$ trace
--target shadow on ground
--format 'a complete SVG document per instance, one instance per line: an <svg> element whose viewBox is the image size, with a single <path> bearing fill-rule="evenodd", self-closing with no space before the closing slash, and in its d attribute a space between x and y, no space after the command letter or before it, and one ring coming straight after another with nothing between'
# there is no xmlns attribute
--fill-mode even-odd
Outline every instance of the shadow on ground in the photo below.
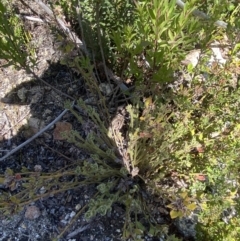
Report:
<svg viewBox="0 0 240 241"><path fill-rule="evenodd" d="M68 99L34 78L29 81L22 83L9 92L5 94L1 100L2 127L2 139L0 145L0 159L10 151L27 140L45 126L53 121L64 109L64 102ZM55 195L42 198L29 204L19 213L15 215L10 219L0 215L0 232L1 240L7 240L15 238L15 240L50 240L57 235L67 226L77 213L78 209L84 206L95 193L94 185L90 185L72 190L71 189ZM4 178L1 182L0 187L1 196L15 194L22 189L12 179L10 184L6 179L6 170L10 169L15 173L19 173L24 167L33 172L36 170L36 166L41 167L43 173L53 173L77 161L81 161L89 157L87 153L75 147L74 145L62 140L55 139L53 134L56 126L52 127L15 153L4 160L0 164L0 172ZM116 206L108 217L97 218L89 225L81 214L77 219L68 233L77 240L121 240L120 233L123 223L123 218L121 218L124 212L121 207ZM42 74L41 78L59 90L69 95L75 99L87 99L88 95L83 79L64 66L52 63L46 71ZM71 113L67 112L59 122L70 123L75 131L76 129L83 137L85 134L81 125ZM18 115L20 108L26 124L16 131L14 131L15 127L23 122L21 118L17 121L14 115ZM33 207L29 212L29 206ZM71 240L65 237L63 240Z"/></svg>

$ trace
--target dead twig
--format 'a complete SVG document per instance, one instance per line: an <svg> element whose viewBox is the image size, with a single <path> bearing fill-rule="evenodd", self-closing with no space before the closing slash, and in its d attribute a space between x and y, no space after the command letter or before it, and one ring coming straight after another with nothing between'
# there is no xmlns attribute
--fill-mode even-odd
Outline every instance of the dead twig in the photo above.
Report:
<svg viewBox="0 0 240 241"><path fill-rule="evenodd" d="M37 16L40 16L43 17L35 11L30 5L23 0L19 0L25 7L29 8L32 12L33 13Z"/></svg>
<svg viewBox="0 0 240 241"><path fill-rule="evenodd" d="M43 23L45 22L41 19L36 17L27 16L23 16L23 18L24 18L31 21L39 22Z"/></svg>
<svg viewBox="0 0 240 241"><path fill-rule="evenodd" d="M67 27L65 25L63 21L58 17L54 16L54 14L52 10L40 0L35 0L35 2L39 4L49 15L50 17L55 18L59 25L68 36L71 40L74 43L81 49L86 56L90 56L87 50L87 48L83 41L80 40L76 34ZM107 76L115 82L119 86L122 91L127 91L128 89L128 88L123 82L120 77L115 76L117 75L111 74L109 74L113 72L106 66L103 66L105 70L108 74Z"/></svg>
<svg viewBox="0 0 240 241"><path fill-rule="evenodd" d="M38 74L34 74L36 73L30 69L27 69L27 71L31 73L34 77L43 83L51 88L56 92L61 95L66 97L74 101L75 101L75 99L67 94L61 91L54 87L50 84L48 83L37 75Z"/></svg>
<svg viewBox="0 0 240 241"><path fill-rule="evenodd" d="M66 114L68 110L66 108L58 117L45 127L42 129L37 133L26 141L15 148L7 154L1 158L0 157L0 162L3 161L10 156L25 146L31 142L47 130L52 126L58 121L62 118L62 116Z"/></svg>
<svg viewBox="0 0 240 241"><path fill-rule="evenodd" d="M65 234L68 229L69 231L69 229L74 222L76 222L76 221L83 212L88 206L87 204L81 208L78 212L72 219L70 223L66 226L58 236L58 238L57 236L58 240ZM98 192L93 196L93 198L97 196ZM87 226L86 224L85 227Z"/></svg>
<svg viewBox="0 0 240 241"><path fill-rule="evenodd" d="M37 141L39 144L44 146L54 152L66 159L71 162L73 162L73 160L72 159L68 157L56 150L50 147L44 143L40 142L41 141Z"/></svg>
<svg viewBox="0 0 240 241"><path fill-rule="evenodd" d="M12 130L13 126L14 127L27 117L30 113L30 111L28 111L27 114L26 114L23 116L18 120L17 121L14 125L9 128L2 133L1 134L1 135L5 135L6 134L11 130Z"/></svg>
<svg viewBox="0 0 240 241"><path fill-rule="evenodd" d="M83 43L77 36L74 32L72 32L69 28L65 26L64 22L58 17L56 17L51 9L45 4L40 0L35 0L35 2L41 6L41 8L45 10L45 11L50 17L55 18L59 25L64 31L73 42L80 47L81 50L87 55L88 55L86 47Z"/></svg>
<svg viewBox="0 0 240 241"><path fill-rule="evenodd" d="M5 121L9 127L10 130L12 128L8 118L5 112L4 111L3 116L5 120ZM11 143L11 134L9 133L7 138L8 140L8 142L7 142L10 147ZM4 133L1 135L3 136L8 132Z"/></svg>
<svg viewBox="0 0 240 241"><path fill-rule="evenodd" d="M84 231L90 227L90 224L88 224L84 226L79 228L67 235L68 240L70 238L71 238Z"/></svg>

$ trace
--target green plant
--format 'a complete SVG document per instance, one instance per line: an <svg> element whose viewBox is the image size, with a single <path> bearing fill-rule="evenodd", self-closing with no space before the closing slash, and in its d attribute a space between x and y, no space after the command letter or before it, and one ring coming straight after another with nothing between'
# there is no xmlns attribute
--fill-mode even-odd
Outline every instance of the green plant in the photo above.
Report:
<svg viewBox="0 0 240 241"><path fill-rule="evenodd" d="M111 138L111 135L104 125L100 117L92 107L88 106L81 100L78 101L78 106L88 113L90 120L96 125L96 130L89 133L86 139L83 139L77 132L73 131L67 135L69 141L81 148L92 154L90 160L84 162L82 167L79 167L79 175L83 176L88 183L96 183L97 185L98 194L89 203L88 210L84 216L89 219L97 215L97 214L104 215L111 211L113 203L120 203L124 205L126 209L126 215L125 224L123 230L123 238L126 239L131 237L135 240L142 240L141 237L147 229L139 221L137 216L140 214L144 215L144 218L150 222L149 213L146 203L142 201L141 186L135 179L129 176L129 172L126 166L124 166L116 148L117 148ZM151 223L151 233L155 235L160 232L162 227ZM66 106L75 116L82 124L83 122L82 118L75 112L71 106L71 103L67 103Z"/></svg>
<svg viewBox="0 0 240 241"><path fill-rule="evenodd" d="M97 61L102 61L102 57L99 51L99 45L101 42L101 47L103 48L105 57L109 65L113 62L114 57L114 53L112 51L113 46L112 44L111 35L113 31L122 32L123 27L128 24L134 21L134 16L133 12L134 8L134 4L129 0L119 0L113 1L105 0L95 1L97 0L91 1L84 0L78 1L73 1L59 0L57 1L53 1L53 5L55 6L56 12L59 12L59 7L67 18L74 23L72 24L77 26L76 29L78 33L85 42L92 57Z"/></svg>
<svg viewBox="0 0 240 241"><path fill-rule="evenodd" d="M232 72L239 71L239 61L236 57L240 46L233 41L237 33L229 31L239 26L239 21L236 17L239 10L238 6L231 14L228 31L217 31L213 24L216 19L226 16L227 3L222 5L217 1L211 1L209 12L213 18L209 21L203 22L190 16L196 6L205 9L198 1L190 1L183 11L177 8L173 0L156 1L81 1L80 6L74 1L68 2L63 0L53 3L61 6L81 29L81 34L91 53L91 56L76 56L63 59L62 63L74 68L85 80L88 90L97 103L95 108L89 106L81 99L76 104L87 116L87 120L80 116L69 101L66 106L82 125L87 121L92 128L84 139L76 130L64 134L69 142L91 154L89 158L51 174L23 169L18 174L8 169L1 177L2 182L13 192L21 186L20 192L1 195L0 208L12 212L39 198L84 185L96 184L96 195L90 200L85 216L88 220L97 215L105 215L111 212L113 203L120 203L125 206L125 223L123 229L123 239L143 240L145 233L155 236L162 236L168 240L179 240L175 235L171 234L167 223L163 225L158 224L148 205L150 196L161 199L163 207L169 211L169 215L172 219L186 217L194 211L198 216L197 231L197 240L238 240L239 222L239 156L240 140L239 109L240 105L238 80L234 82L232 78ZM101 91L95 73L97 66L96 61L112 64L122 77L134 80L137 88L129 96L131 102L126 108L129 115L128 127L124 137L128 142L125 152L119 153L116 136L124 136L119 132L112 136L109 128L110 116L106 98ZM182 84L175 89L166 85L181 68L179 64L188 50L194 49L195 44L200 44L203 53L209 55L207 46L214 39L222 39L225 33L229 36L231 47L229 62L222 68L218 63L209 67L207 57L200 60L197 67L187 66L192 78L187 87ZM13 33L5 32L19 52L22 42ZM68 42L63 49L66 54L74 52L75 44ZM22 67L24 63L19 60L20 56L18 51L11 60ZM225 221L224 213L234 207L235 213ZM13 50L12 44L7 45L5 38L2 42L8 54ZM8 22L1 20L4 32ZM74 7L83 7L81 12L72 10ZM203 80L201 73L207 74L208 78ZM120 16L127 9L127 15ZM43 187L45 193L40 193Z"/></svg>
<svg viewBox="0 0 240 241"><path fill-rule="evenodd" d="M27 62L34 64L35 62L31 55L29 55L28 48L29 37L27 32L24 29L23 25L17 16L13 12L9 10L9 8L1 2L0 5L0 49L1 47L0 59L8 60L8 63L3 65L5 67L12 65L14 65L17 67L24 68L27 66Z"/></svg>
<svg viewBox="0 0 240 241"><path fill-rule="evenodd" d="M138 83L148 79L150 83L154 82L163 83L168 82L172 77L173 71L177 69L180 61L181 61L188 50L193 48L196 43L196 39L194 36L198 35L202 28L202 24L191 16L194 9L192 4L187 5L183 12L176 7L175 1L155 1L141 1L135 2L136 6L135 11L132 12L135 16L135 21L130 24L124 26L123 31L119 33L119 31L113 31L112 38L116 46L115 50L117 54L117 62L122 62L123 69L120 70L125 72L121 74L130 77L134 76Z"/></svg>
<svg viewBox="0 0 240 241"><path fill-rule="evenodd" d="M148 96L143 107L138 103L133 107L127 107L131 117L129 132L129 150L130 162L129 166L133 169L138 170L137 173L146 184L146 188L156 195L170 201L168 206L171 210L170 214L172 218L186 216L194 210L198 213L198 237L202 237L202 240L238 240L238 233L233 227L239 220L238 208L228 225L222 221L224 212L233 206L239 207L238 195L239 179L238 174L239 166L238 162L239 158L239 116L238 112L239 100L239 89L229 83L230 73L223 69L218 69L218 75L211 75L207 82L201 83L195 78L190 89L182 87L178 90L178 96L170 92L158 92L154 100ZM204 90L196 101L194 92L199 90L199 84ZM174 180L182 180L187 186L177 188ZM137 114L139 109L143 109L141 117ZM164 184L168 179L169 185Z"/></svg>

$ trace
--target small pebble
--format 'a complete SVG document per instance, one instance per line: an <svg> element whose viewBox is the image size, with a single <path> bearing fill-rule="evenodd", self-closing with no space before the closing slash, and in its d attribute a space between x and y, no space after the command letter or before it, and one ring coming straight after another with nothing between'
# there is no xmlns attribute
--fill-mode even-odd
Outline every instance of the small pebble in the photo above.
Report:
<svg viewBox="0 0 240 241"><path fill-rule="evenodd" d="M42 166L40 165L35 165L34 167L34 171L37 172L41 172L42 170Z"/></svg>
<svg viewBox="0 0 240 241"><path fill-rule="evenodd" d="M66 220L61 220L61 222L64 226L65 225L68 223Z"/></svg>
<svg viewBox="0 0 240 241"><path fill-rule="evenodd" d="M26 229L26 226L24 222L23 223L22 222L20 226L22 227L20 228Z"/></svg>
<svg viewBox="0 0 240 241"><path fill-rule="evenodd" d="M68 220L70 215L68 214L67 214L64 219L67 220Z"/></svg>
<svg viewBox="0 0 240 241"><path fill-rule="evenodd" d="M40 188L39 192L40 194L44 194L46 191L45 187L44 186Z"/></svg>
<svg viewBox="0 0 240 241"><path fill-rule="evenodd" d="M81 204L77 204L75 207L75 208L77 211L81 209Z"/></svg>
<svg viewBox="0 0 240 241"><path fill-rule="evenodd" d="M26 208L25 217L26 218L32 220L37 219L41 214L41 213L38 207L34 206L29 206Z"/></svg>
<svg viewBox="0 0 240 241"><path fill-rule="evenodd" d="M74 217L76 214L73 210L70 214L70 218Z"/></svg>

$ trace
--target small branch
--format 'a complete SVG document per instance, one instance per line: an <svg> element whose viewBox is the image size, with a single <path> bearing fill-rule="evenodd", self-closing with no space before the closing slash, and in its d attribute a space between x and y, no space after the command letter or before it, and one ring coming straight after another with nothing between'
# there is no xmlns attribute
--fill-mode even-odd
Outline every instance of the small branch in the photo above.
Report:
<svg viewBox="0 0 240 241"><path fill-rule="evenodd" d="M70 158L69 158L63 154L56 150L50 147L44 143L40 143L40 141L36 140L37 142L38 143L42 145L51 150L51 151L56 153L66 159L70 162L73 163L74 161Z"/></svg>
<svg viewBox="0 0 240 241"><path fill-rule="evenodd" d="M69 229L74 222L76 222L76 221L83 212L88 206L86 203L85 206L82 207L74 217L73 217L71 221L63 230L58 236L57 238L59 241L61 237L65 234L68 229L69 231ZM91 196L92 200L94 198L98 195L98 191L92 198ZM88 225L83 226L88 228Z"/></svg>
<svg viewBox="0 0 240 241"><path fill-rule="evenodd" d="M63 21L57 17L55 17L55 18L60 26L69 37L76 45L80 47L80 48L86 56L90 56L87 50L87 48L83 41L80 40L75 33L70 30L70 29L66 27ZM118 77L112 73L112 71L105 66L109 77L111 78L112 75L112 80L115 81L116 84L118 84L121 90L124 91L128 90L128 88L123 82L120 77ZM54 18L54 14L51 9L47 6L40 0L35 0L35 2L39 4L52 18Z"/></svg>
<svg viewBox="0 0 240 241"><path fill-rule="evenodd" d="M42 129L37 133L26 141L18 146L7 154L1 158L0 157L0 162L4 160L8 157L10 156L22 148L26 145L28 144L39 136L47 130L52 126L58 121L62 118L63 115L67 113L68 110L66 108L57 118L45 127Z"/></svg>
<svg viewBox="0 0 240 241"><path fill-rule="evenodd" d="M71 238L84 231L90 227L90 224L88 224L86 225L81 227L77 229L71 233L67 235L68 240L70 238Z"/></svg>
<svg viewBox="0 0 240 241"><path fill-rule="evenodd" d="M41 19L36 17L24 16L22 17L24 18L31 21L39 22L43 23L45 22Z"/></svg>
<svg viewBox="0 0 240 241"><path fill-rule="evenodd" d="M70 96L65 93L64 93L53 86L41 78L36 74L35 73L35 72L28 68L26 70L31 73L34 77L43 83L51 88L56 92L61 95L66 97L74 101L76 100L74 98Z"/></svg>
<svg viewBox="0 0 240 241"><path fill-rule="evenodd" d="M40 0L35 0L35 2L39 4L45 11L50 17L55 18L60 26L68 36L75 44L79 46L82 51L87 55L88 55L86 47L83 43L77 36L74 32L72 32L69 28L65 26L64 22L59 18L55 16L54 15L53 11L45 4Z"/></svg>
<svg viewBox="0 0 240 241"><path fill-rule="evenodd" d="M1 135L5 135L6 134L11 130L14 128L12 127L15 127L17 125L29 115L30 111L28 111L28 113L23 116L18 120L17 121L15 124L3 132L2 131Z"/></svg>
<svg viewBox="0 0 240 241"><path fill-rule="evenodd" d="M110 79L111 79L119 86L122 91L127 91L130 89L122 82L121 78L116 75L111 71L113 70L111 70L106 66L107 75L108 75ZM99 63L99 66L103 65L103 63Z"/></svg>
<svg viewBox="0 0 240 241"><path fill-rule="evenodd" d="M5 120L5 121L9 127L10 130L12 128L8 118L5 112L3 112L3 116ZM11 145L11 139L10 141L11 137L10 139L11 134L8 134L8 139L7 137L8 141L8 146ZM3 133L2 136L3 136L7 133Z"/></svg>
<svg viewBox="0 0 240 241"><path fill-rule="evenodd" d="M110 84L110 80L108 74L107 75L107 70L105 58L104 53L102 46L101 33L100 25L99 14L100 4L101 3L97 2L96 7L96 14L97 28L98 42L99 46L102 59L103 63L103 64L105 75L109 84Z"/></svg>
<svg viewBox="0 0 240 241"><path fill-rule="evenodd" d="M25 7L29 8L32 12L33 13L38 16L42 16L38 14L29 4L30 3L27 3L23 0L19 0Z"/></svg>

